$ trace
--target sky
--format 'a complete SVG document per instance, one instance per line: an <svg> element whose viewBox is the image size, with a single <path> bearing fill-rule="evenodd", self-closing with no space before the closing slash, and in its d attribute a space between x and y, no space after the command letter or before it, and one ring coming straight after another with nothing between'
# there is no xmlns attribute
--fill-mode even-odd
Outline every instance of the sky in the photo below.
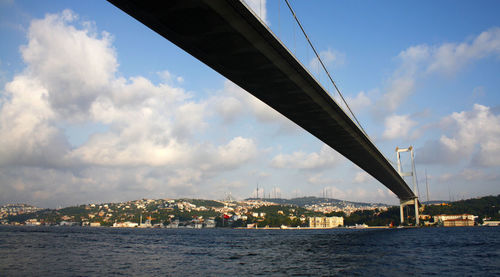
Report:
<svg viewBox="0 0 500 277"><path fill-rule="evenodd" d="M146 198L195 198L214 199L255 197L257 185L270 197L326 196L343 200L397 204L398 198L384 186L332 149L222 76L106 1L30 1L0 0L0 189L0 204L25 203L51 208L90 203L115 202ZM457 200L500 193L500 5L497 1L296 1L290 1L298 17L347 101L371 139L391 162L396 162L395 148L414 147L419 196L427 201L426 178L431 200ZM248 6L279 38L335 99L339 100L283 1L246 1ZM403 170L410 170L409 154L402 154Z"/></svg>

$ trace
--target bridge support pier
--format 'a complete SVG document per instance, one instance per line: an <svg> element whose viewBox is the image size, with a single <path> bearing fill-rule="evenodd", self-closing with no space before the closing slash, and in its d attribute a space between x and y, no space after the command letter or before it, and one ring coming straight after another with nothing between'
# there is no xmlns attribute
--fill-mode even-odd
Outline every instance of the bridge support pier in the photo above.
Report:
<svg viewBox="0 0 500 277"><path fill-rule="evenodd" d="M403 207L410 205L414 205L415 209L416 226L420 225L419 224L419 219L418 192L415 165L413 147L409 146L408 148L402 148L396 147L397 160L398 172L402 178L412 176L412 181L414 189L415 198L411 199L400 200L400 208L401 224L405 223L404 222L404 214ZM411 172L403 172L400 154L400 153L404 152L410 152L411 164Z"/></svg>
<svg viewBox="0 0 500 277"><path fill-rule="evenodd" d="M401 224L402 224L405 222L404 217L404 207L410 205L414 205L415 211L416 226L420 225L419 224L419 214L418 197L416 197L416 198L408 200L400 200L400 214Z"/></svg>

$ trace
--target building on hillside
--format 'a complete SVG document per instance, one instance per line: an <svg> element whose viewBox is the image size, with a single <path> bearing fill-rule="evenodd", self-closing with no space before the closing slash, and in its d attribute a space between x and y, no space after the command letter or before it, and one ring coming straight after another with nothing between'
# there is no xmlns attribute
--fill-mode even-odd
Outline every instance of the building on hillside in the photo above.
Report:
<svg viewBox="0 0 500 277"><path fill-rule="evenodd" d="M310 217L309 220L309 227L312 228L331 228L340 227L344 225L344 221L343 217L337 217L333 216L335 217Z"/></svg>

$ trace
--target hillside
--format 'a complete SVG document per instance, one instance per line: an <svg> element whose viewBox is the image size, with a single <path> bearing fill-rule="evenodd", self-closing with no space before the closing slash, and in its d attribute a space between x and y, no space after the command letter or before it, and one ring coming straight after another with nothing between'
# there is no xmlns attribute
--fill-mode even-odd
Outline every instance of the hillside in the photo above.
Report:
<svg viewBox="0 0 500 277"><path fill-rule="evenodd" d="M265 201L283 205L294 205L299 207L303 207L322 204L328 204L333 206L344 207L348 206L359 207L370 207L374 206L383 207L388 207L392 205L377 203L372 203L354 202L336 199L330 198L326 198L310 196L311 197L304 197L288 199L279 198L257 199L260 200L265 200ZM249 198L245 200L258 200L255 198Z"/></svg>
<svg viewBox="0 0 500 277"><path fill-rule="evenodd" d="M440 214L461 214L465 213L479 216L480 219L485 218L490 218L493 220L500 220L500 195L495 196L487 196L478 198L463 200L452 202L442 205L429 205L425 206L424 213L432 216Z"/></svg>

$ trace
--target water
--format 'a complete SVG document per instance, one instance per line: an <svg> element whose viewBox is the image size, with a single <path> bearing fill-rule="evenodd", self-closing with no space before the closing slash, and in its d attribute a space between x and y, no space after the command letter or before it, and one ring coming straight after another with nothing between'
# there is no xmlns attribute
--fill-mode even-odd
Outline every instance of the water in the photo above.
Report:
<svg viewBox="0 0 500 277"><path fill-rule="evenodd" d="M500 227L482 228L478 227L403 229L373 229L355 230L341 229L319 230L243 230L221 229L131 229L68 227L2 227L0 229L0 276L101 276L105 275L148 276L210 276L233 275L237 276L254 275L300 276L335 275L385 276L420 275L463 275L500 276Z"/></svg>

